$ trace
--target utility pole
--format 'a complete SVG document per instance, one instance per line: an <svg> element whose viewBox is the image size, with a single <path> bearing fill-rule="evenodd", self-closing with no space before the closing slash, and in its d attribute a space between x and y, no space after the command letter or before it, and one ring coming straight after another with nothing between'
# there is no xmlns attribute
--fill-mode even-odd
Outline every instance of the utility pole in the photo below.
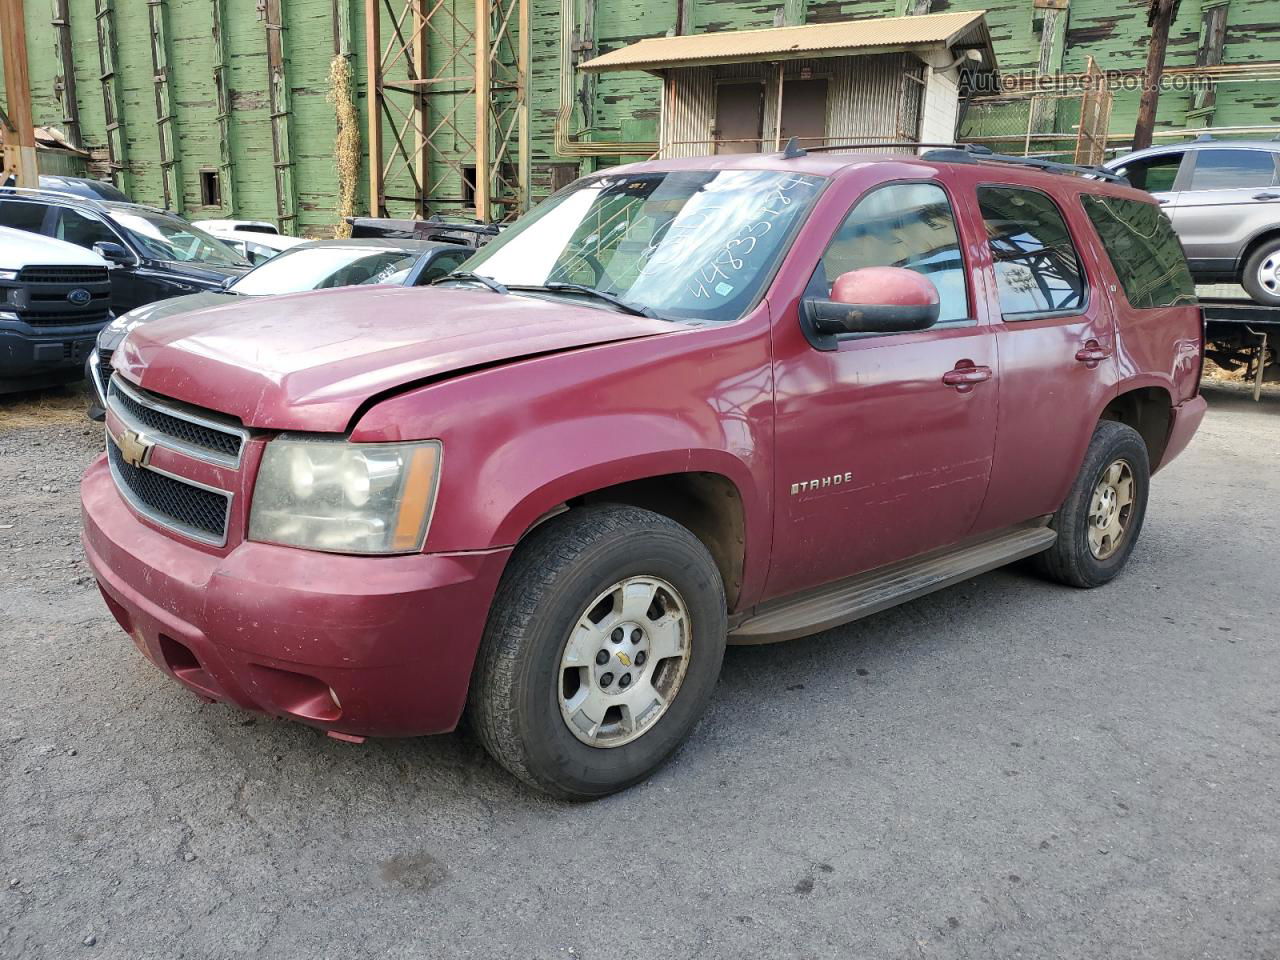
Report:
<svg viewBox="0 0 1280 960"><path fill-rule="evenodd" d="M8 128L4 133L5 144L3 177L16 172L18 187L38 187L38 175L26 47L23 0L0 0L0 48L3 58L4 84L8 110Z"/></svg>
<svg viewBox="0 0 1280 960"><path fill-rule="evenodd" d="M1132 144L1133 151L1151 146L1170 27L1177 13L1180 0L1148 0L1148 24L1152 29L1142 91Z"/></svg>

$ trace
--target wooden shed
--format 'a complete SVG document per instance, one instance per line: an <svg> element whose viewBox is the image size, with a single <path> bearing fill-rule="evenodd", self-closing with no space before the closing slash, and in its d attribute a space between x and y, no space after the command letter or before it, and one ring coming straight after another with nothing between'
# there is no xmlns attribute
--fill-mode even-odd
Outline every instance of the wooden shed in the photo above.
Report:
<svg viewBox="0 0 1280 960"><path fill-rule="evenodd" d="M646 39L580 64L583 71L644 71L664 78L660 131L661 157L755 152L777 148L794 136L802 146L852 142L951 142L954 138L960 100L985 76L995 74L996 62L983 10L740 31L728 31Z"/></svg>

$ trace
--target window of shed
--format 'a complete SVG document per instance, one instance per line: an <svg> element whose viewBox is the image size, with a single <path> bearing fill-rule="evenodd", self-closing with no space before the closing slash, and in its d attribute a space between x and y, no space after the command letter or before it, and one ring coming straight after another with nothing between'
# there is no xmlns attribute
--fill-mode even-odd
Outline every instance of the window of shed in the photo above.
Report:
<svg viewBox="0 0 1280 960"><path fill-rule="evenodd" d="M219 207L222 205L219 175L217 170L202 170L199 174L202 205Z"/></svg>

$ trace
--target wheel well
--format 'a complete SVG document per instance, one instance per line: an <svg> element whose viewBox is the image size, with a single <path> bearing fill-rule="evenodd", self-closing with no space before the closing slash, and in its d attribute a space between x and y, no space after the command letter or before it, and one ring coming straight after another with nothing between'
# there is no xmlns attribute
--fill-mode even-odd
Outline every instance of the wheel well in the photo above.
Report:
<svg viewBox="0 0 1280 960"><path fill-rule="evenodd" d="M720 571L725 590L728 608L731 612L736 605L742 582L745 544L745 518L740 493L732 481L722 475L702 472L663 475L631 481L593 491L571 500L565 505L570 508L593 503L620 503L647 509L672 519L692 532L708 550Z"/></svg>
<svg viewBox="0 0 1280 960"><path fill-rule="evenodd" d="M1147 448L1151 470L1156 470L1160 465L1167 442L1172 416L1172 405L1169 393L1158 386L1136 389L1120 395L1112 400L1103 411L1100 419L1116 421L1131 427L1139 433Z"/></svg>
<svg viewBox="0 0 1280 960"><path fill-rule="evenodd" d="M1280 239L1280 229L1271 229L1250 240L1242 252L1237 262L1237 273L1242 272L1248 260L1260 246L1269 241Z"/></svg>

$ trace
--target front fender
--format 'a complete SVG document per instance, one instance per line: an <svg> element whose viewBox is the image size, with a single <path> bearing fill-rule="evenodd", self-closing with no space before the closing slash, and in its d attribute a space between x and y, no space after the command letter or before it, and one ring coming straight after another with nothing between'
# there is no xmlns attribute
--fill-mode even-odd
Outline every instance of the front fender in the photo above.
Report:
<svg viewBox="0 0 1280 960"><path fill-rule="evenodd" d="M527 359L411 390L375 405L360 421L351 437L359 442L436 438L444 444L440 486L426 549L432 553L510 547L543 515L565 501L620 483L662 475L695 472L719 474L734 484L741 498L745 525L743 596L765 575L771 524L773 384L766 322L750 323L749 319L723 327L702 328Z"/></svg>

